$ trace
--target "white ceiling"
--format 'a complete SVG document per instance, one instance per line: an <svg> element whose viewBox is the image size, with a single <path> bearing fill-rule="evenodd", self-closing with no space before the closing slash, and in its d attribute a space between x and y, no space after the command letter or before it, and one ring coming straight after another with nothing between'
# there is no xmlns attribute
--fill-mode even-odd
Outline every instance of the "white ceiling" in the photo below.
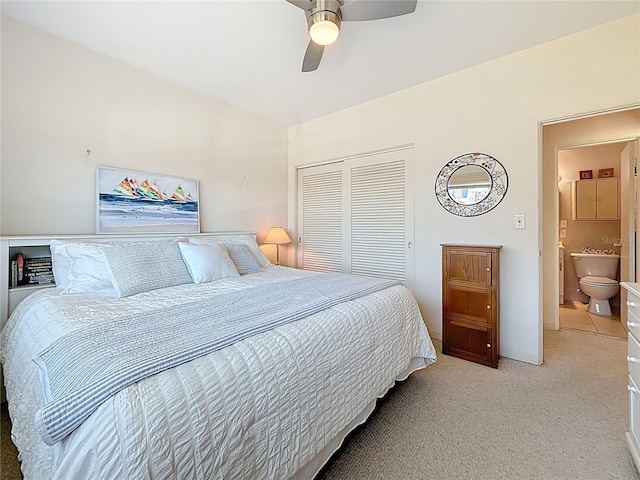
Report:
<svg viewBox="0 0 640 480"><path fill-rule="evenodd" d="M594 26L639 12L640 1L545 1L541 0L465 1L419 0L415 13L395 18L364 22L344 22L338 42L327 47L318 71L301 74L301 64L308 40L304 12L283 0L149 1L1 1L1 13L228 103L292 125L336 111Z"/></svg>

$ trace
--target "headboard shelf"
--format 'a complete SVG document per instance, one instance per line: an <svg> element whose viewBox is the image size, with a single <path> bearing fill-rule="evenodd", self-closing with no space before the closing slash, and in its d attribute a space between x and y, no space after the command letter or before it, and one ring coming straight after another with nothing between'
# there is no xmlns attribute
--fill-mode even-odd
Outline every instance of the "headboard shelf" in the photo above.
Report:
<svg viewBox="0 0 640 480"><path fill-rule="evenodd" d="M0 276L0 329L3 328L9 316L15 307L27 296L37 290L54 286L50 284L34 285L19 285L11 288L11 261L15 259L18 254L22 253L26 258L37 257L51 257L51 252L49 247L51 240L59 240L96 243L138 241L158 241L191 237L200 237L250 235L255 239L256 232L233 231L229 232L194 233L186 235L174 233L142 234L113 234L43 235L19 236L0 236L0 257L1 261Z"/></svg>

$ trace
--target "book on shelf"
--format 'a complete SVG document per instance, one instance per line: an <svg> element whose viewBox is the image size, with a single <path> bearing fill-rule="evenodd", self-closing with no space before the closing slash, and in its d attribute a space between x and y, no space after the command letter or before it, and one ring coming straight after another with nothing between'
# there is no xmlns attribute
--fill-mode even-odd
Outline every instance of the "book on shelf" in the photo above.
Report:
<svg viewBox="0 0 640 480"><path fill-rule="evenodd" d="M17 268L17 283L19 284L23 283L24 255L20 253L16 256Z"/></svg>
<svg viewBox="0 0 640 480"><path fill-rule="evenodd" d="M10 285L12 288L17 286L18 284L17 260L12 260L11 263L10 281Z"/></svg>
<svg viewBox="0 0 640 480"><path fill-rule="evenodd" d="M30 281L24 285L29 286L36 285L55 284L55 282L53 279L50 279L46 280L38 280Z"/></svg>
<svg viewBox="0 0 640 480"><path fill-rule="evenodd" d="M48 267L40 267L30 268L26 267L24 271L24 275L43 274L52 274L53 272L52 268Z"/></svg>
<svg viewBox="0 0 640 480"><path fill-rule="evenodd" d="M53 279L54 277L53 273L39 272L34 272L32 273L27 273L26 272L25 277L27 281L32 280L49 279Z"/></svg>
<svg viewBox="0 0 640 480"><path fill-rule="evenodd" d="M48 266L52 266L52 261L51 257L33 257L29 258L25 258L24 261L26 267Z"/></svg>

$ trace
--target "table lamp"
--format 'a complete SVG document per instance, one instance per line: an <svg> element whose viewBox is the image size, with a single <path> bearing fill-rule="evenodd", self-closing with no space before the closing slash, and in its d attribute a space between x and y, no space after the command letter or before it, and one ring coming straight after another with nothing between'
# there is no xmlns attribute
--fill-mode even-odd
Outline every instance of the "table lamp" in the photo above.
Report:
<svg viewBox="0 0 640 480"><path fill-rule="evenodd" d="M280 265L279 258L279 246L283 244L288 244L292 241L283 227L272 227L264 240L263 244L271 244L276 245L276 265Z"/></svg>

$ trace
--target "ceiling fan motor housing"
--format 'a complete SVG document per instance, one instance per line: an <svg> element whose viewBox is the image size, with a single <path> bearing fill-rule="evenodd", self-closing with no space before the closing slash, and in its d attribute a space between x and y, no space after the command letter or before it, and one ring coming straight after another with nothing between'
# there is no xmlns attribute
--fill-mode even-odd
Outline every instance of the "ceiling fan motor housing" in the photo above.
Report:
<svg viewBox="0 0 640 480"><path fill-rule="evenodd" d="M315 7L308 11L308 16L307 21L309 30L315 23L322 21L329 21L333 23L340 29L342 21L340 9L342 3L337 0L316 0Z"/></svg>

